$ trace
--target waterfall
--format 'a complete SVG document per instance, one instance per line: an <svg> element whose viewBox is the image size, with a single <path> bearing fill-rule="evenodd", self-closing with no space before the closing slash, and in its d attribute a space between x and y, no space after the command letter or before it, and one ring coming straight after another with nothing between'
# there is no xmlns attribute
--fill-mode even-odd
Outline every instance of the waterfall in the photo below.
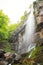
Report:
<svg viewBox="0 0 43 65"><path fill-rule="evenodd" d="M26 26L25 33L23 37L24 41L21 42L21 48L20 53L25 53L29 51L33 48L35 47L35 43L32 42L32 38L34 34L35 30L35 21L33 13L34 9L33 11L33 6L31 9L31 14L29 15L27 20L26 21Z"/></svg>
<svg viewBox="0 0 43 65"><path fill-rule="evenodd" d="M34 9L33 11L33 6L31 9L31 13L29 17L28 15L28 20L26 21L27 27L26 25L25 35L24 36L26 44L26 48L27 50L26 49L27 52L32 49L35 45L36 44L32 42L32 39L34 35L35 31L35 21L33 13Z"/></svg>

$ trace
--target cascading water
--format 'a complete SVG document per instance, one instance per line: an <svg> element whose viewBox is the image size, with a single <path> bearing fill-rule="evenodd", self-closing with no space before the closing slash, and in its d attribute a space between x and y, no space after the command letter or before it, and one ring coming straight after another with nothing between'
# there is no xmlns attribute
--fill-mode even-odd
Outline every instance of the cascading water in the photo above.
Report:
<svg viewBox="0 0 43 65"><path fill-rule="evenodd" d="M32 42L32 38L34 34L35 30L35 22L33 12L33 6L31 9L31 14L29 15L27 20L26 21L26 26L25 33L23 37L23 41L19 43L22 43L18 46L20 47L19 53L22 53L20 54L25 53L29 51L33 48L34 48L35 44L35 43Z"/></svg>
<svg viewBox="0 0 43 65"><path fill-rule="evenodd" d="M34 35L35 31L35 22L33 12L33 6L31 9L31 13L29 17L28 15L28 20L26 22L27 26L26 27L24 38L25 38L26 46L26 52L30 51L33 47L34 49L35 43L33 43L32 39Z"/></svg>

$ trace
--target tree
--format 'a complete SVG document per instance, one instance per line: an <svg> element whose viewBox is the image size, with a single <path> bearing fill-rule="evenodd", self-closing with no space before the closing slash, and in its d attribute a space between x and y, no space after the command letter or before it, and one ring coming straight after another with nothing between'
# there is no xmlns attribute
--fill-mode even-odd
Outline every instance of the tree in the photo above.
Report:
<svg viewBox="0 0 43 65"><path fill-rule="evenodd" d="M10 25L8 31L9 29L8 33L9 31L9 36L8 34L9 38L18 27L19 25L19 23L15 24L12 24Z"/></svg>
<svg viewBox="0 0 43 65"><path fill-rule="evenodd" d="M19 19L21 19L20 23L24 23L25 19L26 21L27 19L28 14L27 11L25 11L23 16L21 16L21 18Z"/></svg>
<svg viewBox="0 0 43 65"><path fill-rule="evenodd" d="M0 10L0 40L4 40L8 38L8 26L9 20L8 16L4 14L2 10Z"/></svg>

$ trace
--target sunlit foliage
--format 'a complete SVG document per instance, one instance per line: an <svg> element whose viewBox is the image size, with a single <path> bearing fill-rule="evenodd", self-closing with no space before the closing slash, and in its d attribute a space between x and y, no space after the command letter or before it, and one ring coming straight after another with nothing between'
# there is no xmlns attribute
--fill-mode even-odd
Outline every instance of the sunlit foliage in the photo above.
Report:
<svg viewBox="0 0 43 65"><path fill-rule="evenodd" d="M8 37L8 26L9 20L8 16L4 14L2 10L0 10L0 40L7 39Z"/></svg>

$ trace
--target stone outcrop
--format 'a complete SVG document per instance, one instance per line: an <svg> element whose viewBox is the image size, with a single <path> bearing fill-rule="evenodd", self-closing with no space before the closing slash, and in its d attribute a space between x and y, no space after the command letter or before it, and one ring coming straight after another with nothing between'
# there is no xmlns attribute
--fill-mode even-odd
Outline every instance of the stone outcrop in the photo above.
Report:
<svg viewBox="0 0 43 65"><path fill-rule="evenodd" d="M42 65L43 65L43 0L39 0L41 1L35 1L33 4L34 10L34 14L36 25L36 30L34 36L35 34L34 38L36 38L34 40L36 44L33 54L33 57L32 57L36 63L36 65L39 65L37 64ZM34 63L33 65L35 65ZM35 54L34 55L34 53L35 53Z"/></svg>
<svg viewBox="0 0 43 65"><path fill-rule="evenodd" d="M34 7L34 16L35 16L35 22L36 22L36 33L35 33L36 34L36 41L37 41L37 44L38 46L43 45L43 1L41 0L41 1L36 1L33 3L33 7ZM37 34L36 33L37 33Z"/></svg>
<svg viewBox="0 0 43 65"><path fill-rule="evenodd" d="M9 37L9 41L11 45L11 49L14 50L19 53L18 51L20 50L20 46L23 42L24 41L23 38L25 31L26 24L22 24L24 25L19 26L15 32L14 30L14 32L10 38Z"/></svg>

